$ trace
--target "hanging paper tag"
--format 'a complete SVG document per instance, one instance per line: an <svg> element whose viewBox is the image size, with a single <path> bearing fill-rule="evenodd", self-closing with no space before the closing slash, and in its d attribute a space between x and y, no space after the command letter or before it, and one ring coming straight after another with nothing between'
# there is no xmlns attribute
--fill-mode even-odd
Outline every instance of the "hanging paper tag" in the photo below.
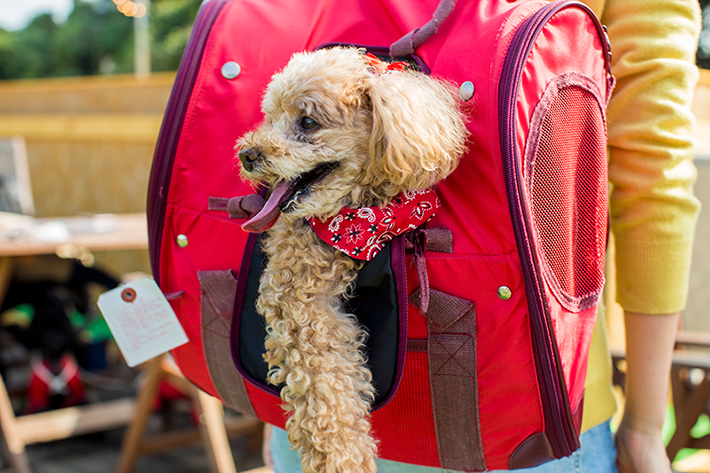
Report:
<svg viewBox="0 0 710 473"><path fill-rule="evenodd" d="M146 278L131 282L104 293L98 298L98 305L128 365L133 367L179 346L189 341L171 306L160 290L154 280Z"/></svg>

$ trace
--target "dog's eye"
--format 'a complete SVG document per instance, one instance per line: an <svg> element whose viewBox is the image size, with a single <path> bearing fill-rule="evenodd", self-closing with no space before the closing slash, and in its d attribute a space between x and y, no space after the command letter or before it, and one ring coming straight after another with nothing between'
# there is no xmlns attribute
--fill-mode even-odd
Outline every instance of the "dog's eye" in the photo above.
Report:
<svg viewBox="0 0 710 473"><path fill-rule="evenodd" d="M300 123L301 127L305 130L311 130L317 127L318 123L313 119L309 117L303 117Z"/></svg>

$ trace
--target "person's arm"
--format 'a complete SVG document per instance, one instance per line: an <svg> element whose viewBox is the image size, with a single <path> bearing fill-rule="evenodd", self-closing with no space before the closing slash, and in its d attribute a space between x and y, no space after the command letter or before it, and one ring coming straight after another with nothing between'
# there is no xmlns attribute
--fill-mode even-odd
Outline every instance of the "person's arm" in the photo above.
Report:
<svg viewBox="0 0 710 473"><path fill-rule="evenodd" d="M609 177L612 187L610 204L612 230L614 234L617 300L625 310L627 342L627 394L625 414L617 434L618 461L620 473L671 473L671 467L660 435L667 407L670 364L679 315L686 303L693 234L699 206L692 189L695 178L693 129L694 119L690 110L693 90L698 76L694 61L700 27L700 12L697 0L606 0L601 21L607 25L613 54L612 71L617 79L617 85L608 107Z"/></svg>
<svg viewBox="0 0 710 473"><path fill-rule="evenodd" d="M671 467L661 435L668 402L668 391L672 352L680 314L654 315L625 312L627 373L626 380L626 400L623 418L616 435L618 454L617 461L620 473L671 473Z"/></svg>
<svg viewBox="0 0 710 473"><path fill-rule="evenodd" d="M690 108L698 74L694 61L700 28L700 12L697 0L607 0L602 19L608 28L612 52L612 72L618 81L607 109L608 130L611 227L614 234L617 300L625 310L638 313L669 314L682 310L686 303L693 238L699 203L692 193L697 171L693 165L695 142L693 135L695 121Z"/></svg>

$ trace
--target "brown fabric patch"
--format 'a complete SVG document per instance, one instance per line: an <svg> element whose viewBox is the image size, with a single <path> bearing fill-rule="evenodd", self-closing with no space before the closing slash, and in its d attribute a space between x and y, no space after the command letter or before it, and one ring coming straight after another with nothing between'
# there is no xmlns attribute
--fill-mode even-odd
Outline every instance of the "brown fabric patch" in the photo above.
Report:
<svg viewBox="0 0 710 473"><path fill-rule="evenodd" d="M453 252L453 237L451 231L442 227L435 228L429 228L424 230L425 234L425 247L426 251L449 253L449 254Z"/></svg>
<svg viewBox="0 0 710 473"><path fill-rule="evenodd" d="M481 440L481 433L478 409L477 368L477 335L475 306L473 302L432 289L429 308L427 314L429 335L428 344L429 369L433 408L440 461L443 468L457 470L468 470L485 471L486 467ZM419 290L410 296L410 301L416 306L420 300Z"/></svg>
<svg viewBox="0 0 710 473"><path fill-rule="evenodd" d="M244 379L233 364L230 343L230 327L236 288L236 281L231 270L221 270L219 271L199 271L198 276L201 286L201 313L202 335L205 356L210 376L218 393L226 405L245 414L256 417L256 413L247 393Z"/></svg>

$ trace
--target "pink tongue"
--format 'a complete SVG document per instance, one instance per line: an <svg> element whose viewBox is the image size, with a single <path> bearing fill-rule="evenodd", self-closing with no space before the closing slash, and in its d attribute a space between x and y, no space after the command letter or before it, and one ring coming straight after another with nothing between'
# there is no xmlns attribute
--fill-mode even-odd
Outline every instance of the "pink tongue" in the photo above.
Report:
<svg viewBox="0 0 710 473"><path fill-rule="evenodd" d="M259 233L266 230L272 226L278 218L280 214L279 206L290 196L291 185L287 180L282 180L274 187L270 196L260 211L253 217L242 225L243 230L254 233Z"/></svg>

